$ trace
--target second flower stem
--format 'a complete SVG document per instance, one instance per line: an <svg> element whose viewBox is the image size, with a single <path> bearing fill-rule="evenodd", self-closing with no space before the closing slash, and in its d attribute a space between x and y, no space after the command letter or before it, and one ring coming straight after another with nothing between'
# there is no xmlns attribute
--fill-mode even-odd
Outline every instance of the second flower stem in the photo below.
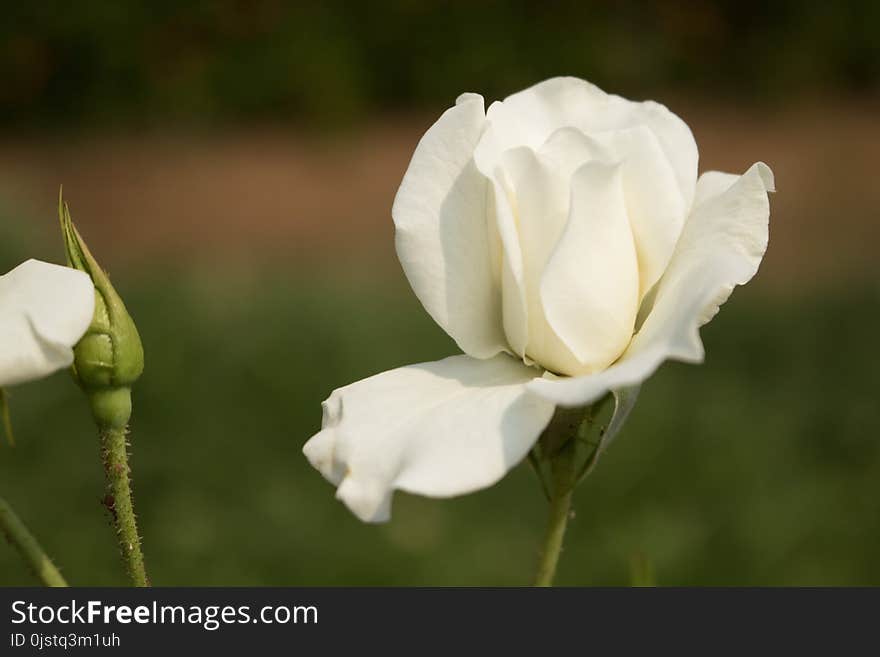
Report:
<svg viewBox="0 0 880 657"><path fill-rule="evenodd" d="M108 484L109 496L104 501L112 516L119 545L126 571L133 585L137 587L149 587L133 506L129 470L125 428L105 427L100 430L101 445L103 461Z"/></svg>
<svg viewBox="0 0 880 657"><path fill-rule="evenodd" d="M26 565L45 586L52 587L66 587L67 583L61 574L35 538L9 505L0 497L0 531L21 555Z"/></svg>

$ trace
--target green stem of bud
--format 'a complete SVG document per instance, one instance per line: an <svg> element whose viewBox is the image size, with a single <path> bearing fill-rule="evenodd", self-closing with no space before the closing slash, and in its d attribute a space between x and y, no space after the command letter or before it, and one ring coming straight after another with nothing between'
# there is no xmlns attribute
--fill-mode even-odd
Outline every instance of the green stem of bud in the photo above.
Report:
<svg viewBox="0 0 880 657"><path fill-rule="evenodd" d="M133 505L127 449L127 425L99 425L103 461L109 493L106 503L112 516L123 561L128 575L133 585L137 587L149 587ZM93 410L96 403L93 398Z"/></svg>
<svg viewBox="0 0 880 657"><path fill-rule="evenodd" d="M136 326L123 301L111 283L109 277L94 257L73 223L68 207L59 191L59 218L69 266L89 274L95 286L95 312L89 329L74 349L73 375L88 397L92 413L99 430L103 460L109 491L104 503L111 513L126 570L134 586L148 586L132 500L126 438L132 410L131 387L142 374L144 366L143 346Z"/></svg>
<svg viewBox="0 0 880 657"><path fill-rule="evenodd" d="M126 387L96 389L87 391L87 395L95 422L100 427L120 429L126 429L132 413L131 389Z"/></svg>
<svg viewBox="0 0 880 657"><path fill-rule="evenodd" d="M28 567L33 573L46 587L68 587L67 583L35 538L5 500L0 497L0 530L20 554Z"/></svg>

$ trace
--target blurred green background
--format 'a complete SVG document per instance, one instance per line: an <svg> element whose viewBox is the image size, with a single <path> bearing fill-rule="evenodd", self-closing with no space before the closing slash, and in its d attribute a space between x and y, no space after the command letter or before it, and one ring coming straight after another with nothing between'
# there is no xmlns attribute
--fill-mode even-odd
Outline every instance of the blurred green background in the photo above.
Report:
<svg viewBox="0 0 880 657"><path fill-rule="evenodd" d="M546 507L532 472L521 466L493 489L444 502L397 494L392 523L369 527L354 519L300 454L301 445L320 426L320 402L335 388L391 367L450 355L456 347L422 310L399 270L392 248L391 200L417 140L438 114L466 89L497 99L550 75L578 74L626 96L657 98L691 124L701 150L701 167L740 171L759 158L773 167L779 191L771 200L771 246L757 279L734 295L703 333L708 359L701 367L667 364L646 384L629 424L579 493L558 580L562 584L628 584L632 563L649 563L659 585L880 585L880 412L877 407L880 311L877 160L880 156L880 16L875 2L472 3L403 1L387 3L125 2L64 6L5 2L0 35L0 273L29 257L63 260L53 207L60 183L87 240L108 268L142 332L147 356L147 372L135 391L132 458L136 500L150 577L159 585L510 585L530 581ZM125 584L105 510L98 445L83 397L65 373L10 391L18 447L0 447L0 492L29 524L72 584ZM0 544L0 585L31 584L11 547Z"/></svg>

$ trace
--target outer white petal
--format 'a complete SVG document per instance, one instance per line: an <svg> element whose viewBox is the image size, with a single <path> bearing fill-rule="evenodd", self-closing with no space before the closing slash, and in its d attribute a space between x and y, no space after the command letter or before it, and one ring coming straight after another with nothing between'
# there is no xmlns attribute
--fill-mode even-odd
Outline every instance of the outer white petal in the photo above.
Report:
<svg viewBox="0 0 880 657"><path fill-rule="evenodd" d="M476 169L471 156L486 124L482 96L465 93L427 132L419 142L393 204L392 213L396 228L396 249L405 273L414 291L430 315L458 344L464 352L479 358L491 357L503 350L505 343L502 327L498 274L494 273L487 216L487 178Z"/></svg>
<svg viewBox="0 0 880 657"><path fill-rule="evenodd" d="M746 283L756 272L767 246L769 210L767 191L774 191L773 174L764 163L756 163L730 186L718 185L721 179L713 175L705 183L724 190L714 196L704 198L688 219L670 264L657 289L653 307L626 352L615 365L596 375L566 379L541 379L530 384L529 389L560 405L573 406L590 403L608 391L639 384L652 374L663 361L670 358L690 362L700 362L704 355L698 328L712 318L735 286Z"/></svg>
<svg viewBox="0 0 880 657"><path fill-rule="evenodd" d="M337 390L324 403L323 429L308 441L303 450L310 462L331 482L338 485L337 495L360 519L372 523L389 519L392 493L396 489L434 497L444 497L462 494L492 485L527 454L553 415L555 405L527 392L525 386L538 372L505 354L486 361L458 355L440 361L413 365L385 372Z"/></svg>
<svg viewBox="0 0 880 657"><path fill-rule="evenodd" d="M694 202L694 207L697 207L707 200L715 197L726 191L740 178L740 175L716 171L707 171L702 174L698 180Z"/></svg>
<svg viewBox="0 0 880 657"><path fill-rule="evenodd" d="M73 360L72 349L88 329L93 316L95 300L93 284L86 274L72 269L30 259L0 278L0 386L12 385L43 377L70 365Z"/></svg>
<svg viewBox="0 0 880 657"><path fill-rule="evenodd" d="M634 102L612 94L608 94L589 82L574 77L557 77L539 83L490 106L486 116L490 126L475 153L476 164L484 172L491 172L502 153L510 148L525 145L537 150L556 129L573 126L588 135L596 133L645 125L653 131L673 168L686 208L692 204L697 176L698 152L692 133L686 124L664 106L652 101Z"/></svg>

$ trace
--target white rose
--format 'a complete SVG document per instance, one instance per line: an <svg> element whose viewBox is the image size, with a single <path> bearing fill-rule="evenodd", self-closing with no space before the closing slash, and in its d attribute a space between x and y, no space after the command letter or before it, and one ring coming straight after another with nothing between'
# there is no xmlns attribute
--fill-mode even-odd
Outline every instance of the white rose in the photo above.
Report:
<svg viewBox="0 0 880 657"><path fill-rule="evenodd" d="M700 363L704 353L697 329L711 318L736 285L745 284L756 272L767 245L772 172L759 162L741 176L710 171L697 178L698 149L686 123L657 102L630 102L576 78L554 78L491 105L485 112L482 96L466 93L423 135L393 205L397 252L408 280L425 308L466 354L385 372L334 391L325 403L322 430L303 447L306 457L338 488L337 496L364 521L387 520L394 488L442 498L492 485L529 452L558 406L584 406L610 391L621 392L646 380L666 358Z"/></svg>
<svg viewBox="0 0 880 657"><path fill-rule="evenodd" d="M85 333L92 320L95 302L94 287L88 275L72 269L35 260L28 260L0 278L0 387L13 385L40 378L71 365L73 361L73 348Z"/></svg>

